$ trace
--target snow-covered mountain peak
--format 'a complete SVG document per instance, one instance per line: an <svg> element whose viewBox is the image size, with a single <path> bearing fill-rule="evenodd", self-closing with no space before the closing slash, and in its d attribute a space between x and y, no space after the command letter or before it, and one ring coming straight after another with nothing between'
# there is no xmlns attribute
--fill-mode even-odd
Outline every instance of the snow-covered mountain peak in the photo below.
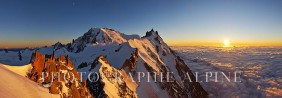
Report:
<svg viewBox="0 0 282 98"><path fill-rule="evenodd" d="M149 31L147 31L145 36L143 37L159 37L158 31L155 31L153 28Z"/></svg>
<svg viewBox="0 0 282 98"><path fill-rule="evenodd" d="M119 32L112 29L104 28L92 28L82 36L74 40L73 41L73 42L67 46L70 51L73 52L79 52L83 50L88 45L106 44L116 43L119 44L126 42L127 42L127 40L123 38Z"/></svg>
<svg viewBox="0 0 282 98"><path fill-rule="evenodd" d="M91 28L87 31L90 32L97 32L101 31L101 28L98 28L95 27Z"/></svg>
<svg viewBox="0 0 282 98"><path fill-rule="evenodd" d="M65 46L61 43L59 42L58 42L53 45L55 50L61 48Z"/></svg>

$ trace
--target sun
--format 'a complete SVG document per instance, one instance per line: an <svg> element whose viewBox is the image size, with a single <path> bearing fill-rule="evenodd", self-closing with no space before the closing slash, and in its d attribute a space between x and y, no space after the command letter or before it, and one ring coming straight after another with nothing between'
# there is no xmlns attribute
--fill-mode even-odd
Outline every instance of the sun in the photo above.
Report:
<svg viewBox="0 0 282 98"><path fill-rule="evenodd" d="M230 47L231 45L230 40L227 39L223 41L223 47Z"/></svg>

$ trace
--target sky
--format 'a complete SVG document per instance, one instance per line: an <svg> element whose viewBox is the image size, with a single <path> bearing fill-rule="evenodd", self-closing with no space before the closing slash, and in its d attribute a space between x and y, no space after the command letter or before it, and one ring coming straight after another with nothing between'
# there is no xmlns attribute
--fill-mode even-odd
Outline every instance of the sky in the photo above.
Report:
<svg viewBox="0 0 282 98"><path fill-rule="evenodd" d="M221 43L225 40L230 40L231 43L253 45L282 45L282 0L141 0L56 0L0 0L0 48L10 48L33 47L51 45L57 42L68 43L82 35L92 27L97 27L101 28L105 27L112 28L126 34L137 34L141 36L145 35L145 32L153 28L158 31L161 36L169 45L174 46L199 45L209 45Z"/></svg>

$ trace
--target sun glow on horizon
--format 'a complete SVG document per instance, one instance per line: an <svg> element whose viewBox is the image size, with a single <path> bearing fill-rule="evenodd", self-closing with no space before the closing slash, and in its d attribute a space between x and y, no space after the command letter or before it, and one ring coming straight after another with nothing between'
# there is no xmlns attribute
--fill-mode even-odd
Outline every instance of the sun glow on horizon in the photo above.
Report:
<svg viewBox="0 0 282 98"><path fill-rule="evenodd" d="M231 43L229 39L225 39L223 42L223 47L231 47Z"/></svg>

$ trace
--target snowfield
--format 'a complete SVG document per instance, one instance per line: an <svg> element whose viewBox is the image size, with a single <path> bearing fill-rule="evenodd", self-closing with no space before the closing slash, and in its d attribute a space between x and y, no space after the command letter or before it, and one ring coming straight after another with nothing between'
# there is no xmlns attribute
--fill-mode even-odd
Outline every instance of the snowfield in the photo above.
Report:
<svg viewBox="0 0 282 98"><path fill-rule="evenodd" d="M26 77L27 73L30 72L31 68L32 70L32 65L30 64L27 65L17 66L3 65L3 66L7 68L11 71L13 71L13 72L18 74L24 77Z"/></svg>
<svg viewBox="0 0 282 98"><path fill-rule="evenodd" d="M24 68L22 69L17 68L15 69L11 68L7 69L4 64L0 64L0 89L0 97L3 98L44 98L59 98L60 96L58 95L50 94L48 89L42 87L36 83L20 75L18 75L22 73L20 72L19 74L13 72L9 70L10 69L15 70L26 70Z"/></svg>

